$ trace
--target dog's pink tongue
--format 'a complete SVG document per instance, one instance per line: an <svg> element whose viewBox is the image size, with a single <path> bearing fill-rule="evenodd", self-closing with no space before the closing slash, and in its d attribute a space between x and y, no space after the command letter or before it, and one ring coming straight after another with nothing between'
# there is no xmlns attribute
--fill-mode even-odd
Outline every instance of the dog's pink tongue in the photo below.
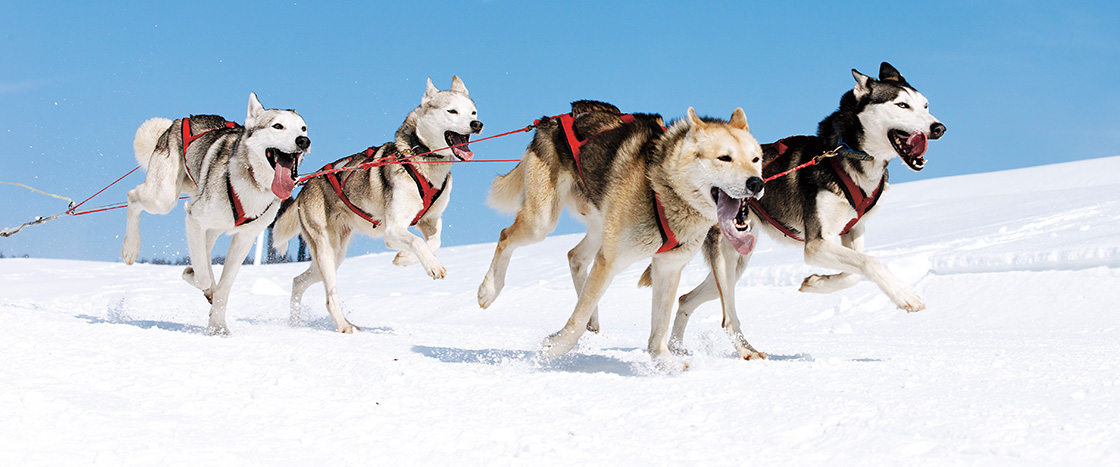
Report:
<svg viewBox="0 0 1120 467"><path fill-rule="evenodd" d="M907 140L906 143L910 150L911 157L921 157L926 151L928 147L928 139L924 132L914 132Z"/></svg>
<svg viewBox="0 0 1120 467"><path fill-rule="evenodd" d="M751 253L755 245L756 238L754 234L751 230L741 231L736 226L736 218L740 210L740 200L732 198L719 191L717 201L717 224L723 235L734 248L742 255L747 255Z"/></svg>
<svg viewBox="0 0 1120 467"><path fill-rule="evenodd" d="M453 153L460 159L464 161L472 161L474 153L468 149L470 148L466 145L454 147L452 149Z"/></svg>
<svg viewBox="0 0 1120 467"><path fill-rule="evenodd" d="M291 178L291 168L281 164L277 163L275 167L274 179L272 183L271 188L274 194L281 199L286 199L290 197L295 185L295 181Z"/></svg>

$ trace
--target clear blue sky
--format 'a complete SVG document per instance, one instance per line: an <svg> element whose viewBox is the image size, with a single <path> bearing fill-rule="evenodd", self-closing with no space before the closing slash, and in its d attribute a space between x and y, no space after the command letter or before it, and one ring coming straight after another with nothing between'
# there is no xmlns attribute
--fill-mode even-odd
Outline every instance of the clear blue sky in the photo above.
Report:
<svg viewBox="0 0 1120 467"><path fill-rule="evenodd" d="M446 90L454 73L462 76L477 105L487 136L525 126L540 116L565 112L570 101L587 98L610 101L626 111L657 112L672 120L692 105L702 114L727 118L735 107L744 107L756 138L767 143L788 135L811 133L853 84L850 68L874 75L881 61L891 61L931 102L931 111L949 127L944 139L932 142L925 171L915 174L896 163L891 166L892 183L1120 155L1120 8L1116 2L930 2L866 1L822 5L816 2L348 2L348 6L310 2L10 2L0 5L0 181L16 182L81 200L136 166L130 143L138 125L148 117L214 113L243 122L249 91L256 91L265 107L296 108L306 119L313 144L303 172L389 139L407 113L418 104L427 77ZM0 240L0 253L119 262L125 215L122 210L54 220ZM483 205L490 181L513 164L457 164L452 202L444 217L444 246L494 241L512 219ZM143 258L186 256L181 207L164 216L142 216ZM0 183L0 229L66 210L66 202ZM522 134L472 145L477 159L518 158L531 136ZM143 177L136 173L89 203L96 206L120 201ZM354 242L350 256L385 250L380 239ZM579 233L584 227L566 215L556 233ZM1039 196L1045 196L1047 180L1038 180Z"/></svg>

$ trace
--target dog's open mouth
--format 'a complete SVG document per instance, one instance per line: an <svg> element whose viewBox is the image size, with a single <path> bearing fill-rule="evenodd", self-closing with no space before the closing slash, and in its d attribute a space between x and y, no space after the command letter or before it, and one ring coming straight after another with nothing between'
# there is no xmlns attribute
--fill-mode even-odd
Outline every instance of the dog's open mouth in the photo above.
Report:
<svg viewBox="0 0 1120 467"><path fill-rule="evenodd" d="M719 188L713 187L711 191L711 195L717 206L717 224L722 234L739 253L745 255L750 254L755 245L756 238L748 217L747 198L737 199L729 196Z"/></svg>
<svg viewBox="0 0 1120 467"><path fill-rule="evenodd" d="M274 194L281 199L289 198L295 186L295 182L298 178L298 163L301 153L287 153L274 148L268 148L265 152L268 161L275 171L271 188Z"/></svg>
<svg viewBox="0 0 1120 467"><path fill-rule="evenodd" d="M445 134L446 143L450 146L454 156L463 161L470 161L473 157L473 153L469 148L468 144L470 135L459 134L448 130Z"/></svg>
<svg viewBox="0 0 1120 467"><path fill-rule="evenodd" d="M928 145L928 139L924 132L916 132L912 134L896 129L893 129L888 132L888 137L895 150L902 158L909 168L915 171L920 171L924 167L925 161L923 156L927 149Z"/></svg>

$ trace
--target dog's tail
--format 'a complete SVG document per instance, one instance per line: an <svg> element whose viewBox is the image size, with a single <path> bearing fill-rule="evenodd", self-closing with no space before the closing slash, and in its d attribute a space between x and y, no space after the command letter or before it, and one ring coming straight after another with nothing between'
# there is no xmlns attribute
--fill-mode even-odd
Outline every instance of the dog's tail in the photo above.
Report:
<svg viewBox="0 0 1120 467"><path fill-rule="evenodd" d="M172 125L173 121L166 118L156 117L147 120L137 129L134 141L134 150L136 159L139 165L146 170L152 155L156 148L159 139Z"/></svg>
<svg viewBox="0 0 1120 467"><path fill-rule="evenodd" d="M299 209L294 200L291 198L284 200L275 221L273 225L272 240L272 248L279 250L282 248L286 251L288 241L295 237L301 230L298 213Z"/></svg>
<svg viewBox="0 0 1120 467"><path fill-rule="evenodd" d="M524 170L525 158L512 170L506 174L496 177L492 184L487 201L487 204L496 210L506 213L512 213L516 212L522 203L524 183ZM526 156L536 157L534 155L526 154Z"/></svg>
<svg viewBox="0 0 1120 467"><path fill-rule="evenodd" d="M640 278L637 285L643 288L652 286L652 265L646 268Z"/></svg>

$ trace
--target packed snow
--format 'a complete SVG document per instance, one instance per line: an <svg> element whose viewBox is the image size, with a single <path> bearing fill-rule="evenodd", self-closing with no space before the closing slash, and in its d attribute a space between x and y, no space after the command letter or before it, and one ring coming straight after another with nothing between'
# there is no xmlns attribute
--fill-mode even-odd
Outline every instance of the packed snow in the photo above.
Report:
<svg viewBox="0 0 1120 467"><path fill-rule="evenodd" d="M737 291L740 316L749 342L772 357L765 361L739 361L721 327L717 301L706 304L694 314L686 338L688 371L669 375L656 370L645 350L650 324L650 291L634 287L645 264L636 264L617 277L600 303L602 333L585 335L571 354L549 361L537 355L541 339L562 326L576 302L564 253L580 239L579 235L556 236L515 253L505 290L489 310L478 309L475 292L493 254L493 243L445 248L436 253L448 269L447 279L433 282L419 267L395 268L391 252L352 257L339 270L342 307L361 333L339 335L326 313L321 285L308 290L301 325L289 326L288 297L291 280L307 263L242 267L228 312L231 337L205 336L208 305L202 294L179 278L183 267L37 259L0 260L0 465L756 465L1120 465L1120 175L1120 156L1010 171L936 179L893 185L869 221L867 249L922 296L929 308L919 313L900 312L869 280L830 296L798 293L801 278L819 270L803 265L799 250L764 237ZM707 267L697 259L685 269L680 294L702 281Z"/></svg>

